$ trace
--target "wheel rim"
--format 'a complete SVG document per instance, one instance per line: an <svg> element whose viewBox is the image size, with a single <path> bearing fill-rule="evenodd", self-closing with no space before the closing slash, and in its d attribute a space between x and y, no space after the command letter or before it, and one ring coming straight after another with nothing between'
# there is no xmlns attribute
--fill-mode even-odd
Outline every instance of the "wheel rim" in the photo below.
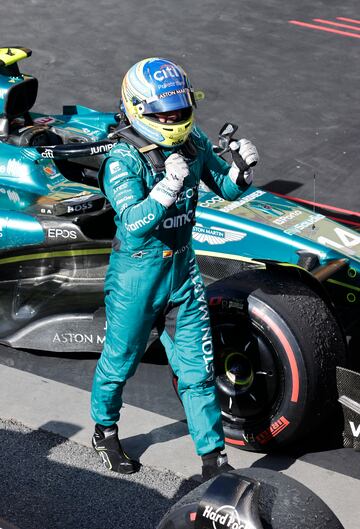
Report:
<svg viewBox="0 0 360 529"><path fill-rule="evenodd" d="M214 327L215 370L217 384L223 417L229 421L241 423L245 420L259 420L264 417L268 417L270 412L276 408L276 403L281 399L283 371L276 349L262 331L254 324L250 326L246 321L220 324Z"/></svg>
<svg viewBox="0 0 360 529"><path fill-rule="evenodd" d="M224 360L225 378L229 382L231 386L238 386L237 390L245 391L250 387L253 382L254 378L254 373L253 368L247 356L235 350L229 349L229 352L225 354Z"/></svg>

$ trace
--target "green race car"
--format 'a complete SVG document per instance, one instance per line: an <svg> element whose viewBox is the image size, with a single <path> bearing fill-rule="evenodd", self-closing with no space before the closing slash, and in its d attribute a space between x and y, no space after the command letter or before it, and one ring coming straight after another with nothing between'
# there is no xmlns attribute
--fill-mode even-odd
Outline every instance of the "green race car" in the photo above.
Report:
<svg viewBox="0 0 360 529"><path fill-rule="evenodd" d="M336 367L359 371L360 275L360 234L343 223L335 222L321 212L255 187L250 187L239 200L228 202L204 188L200 189L193 243L206 285L212 320L217 380L227 442L241 448L264 450L295 443L307 435L315 435L333 415L337 401ZM103 298L103 284L114 233L113 211L98 188L97 173L104 154L118 141L131 141L126 132L116 138L112 133L118 126L118 116L78 106L64 107L62 115L48 115L30 112L36 99L38 84L34 77L20 73L18 61L32 54L27 48L0 48L0 343L10 347L60 352L101 351L106 327ZM360 428L353 419L351 429L354 443L360 436ZM222 135L220 151L225 152L226 135ZM157 338L154 330L151 342Z"/></svg>

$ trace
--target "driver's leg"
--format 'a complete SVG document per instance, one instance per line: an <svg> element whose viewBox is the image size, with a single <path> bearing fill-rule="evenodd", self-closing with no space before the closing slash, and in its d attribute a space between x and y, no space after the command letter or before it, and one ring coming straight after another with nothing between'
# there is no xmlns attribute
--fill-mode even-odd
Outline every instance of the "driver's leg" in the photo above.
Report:
<svg viewBox="0 0 360 529"><path fill-rule="evenodd" d="M166 316L165 327L161 335L161 340L166 349L171 366L178 379L178 391L185 410L190 434L194 442L197 453L203 458L203 476L205 480L218 473L233 469L228 465L226 455L220 453L224 446L224 435L222 425L220 405L218 400L213 365L213 350L210 321L204 286L194 258L190 262L190 276L184 285L172 295L171 299L173 306Z"/></svg>
<svg viewBox="0 0 360 529"><path fill-rule="evenodd" d="M113 254L111 260L105 286L105 297L107 328L104 347L95 371L91 399L91 415L96 424L95 431L92 442L95 449L102 458L106 467L116 472L129 473L136 471L139 465L136 461L130 459L123 451L118 439L117 422L120 416L120 409L122 405L122 394L126 381L134 374L144 352L153 324L162 301L161 292L156 296L152 295L151 288L157 278L155 273L160 274L157 268L144 274L139 273L132 258L127 255Z"/></svg>

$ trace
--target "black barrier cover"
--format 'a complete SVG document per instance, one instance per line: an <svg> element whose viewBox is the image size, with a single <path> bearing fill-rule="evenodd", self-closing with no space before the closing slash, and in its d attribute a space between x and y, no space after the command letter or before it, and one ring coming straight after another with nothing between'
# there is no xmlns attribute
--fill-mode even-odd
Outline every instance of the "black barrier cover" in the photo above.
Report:
<svg viewBox="0 0 360 529"><path fill-rule="evenodd" d="M258 510L258 500L260 484L258 481L239 475L234 474L230 472L222 474L213 481L206 492L198 506L194 529L263 529Z"/></svg>
<svg viewBox="0 0 360 529"><path fill-rule="evenodd" d="M356 451L360 451L360 374L345 368L337 367L337 384L339 396L339 401L342 405L344 414L344 424L343 441L344 447L353 447Z"/></svg>

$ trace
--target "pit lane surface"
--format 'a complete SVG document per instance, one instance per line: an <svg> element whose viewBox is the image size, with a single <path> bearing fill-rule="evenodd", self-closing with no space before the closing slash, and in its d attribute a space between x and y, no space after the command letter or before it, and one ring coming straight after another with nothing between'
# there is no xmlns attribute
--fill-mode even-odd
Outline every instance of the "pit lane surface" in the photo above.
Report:
<svg viewBox="0 0 360 529"><path fill-rule="evenodd" d="M106 111L116 110L121 78L130 65L147 55L161 55L179 61L189 73L196 89L205 89L207 99L199 104L198 121L214 141L222 122L228 120L239 123L241 135L253 139L260 151L261 161L256 170L256 183L270 190L314 200L314 172L316 176L315 197L317 201L355 211L359 211L358 70L360 50L359 27L360 14L355 0L346 1L339 5L323 1L283 2L268 0L220 3L214 0L153 2L105 0L99 3L59 0L54 4L39 0L26 3L3 0L0 7L2 45L22 45L33 49L33 57L22 64L22 69L37 76L40 82L39 95L35 110L60 114L62 104L78 103ZM88 417L88 399L94 360L85 358L75 360L42 357L0 348L1 392L0 417L14 418L33 428L42 427L88 446L92 426ZM167 367L143 364L135 378L128 385L125 397L124 434L126 446L142 457L143 464L168 469L175 482L164 495L161 486L162 477L151 479L151 470L144 475L145 486L162 500L158 515L182 485L173 473L191 476L200 471L183 420L182 410L167 383ZM360 455L335 445L301 455L266 456L228 450L235 466L259 465L282 470L312 488L332 507L347 529L358 529L360 482ZM101 504L86 503L86 490L82 497L67 495L69 515L65 522L60 517L66 506L59 500L61 476L49 465L46 472L38 474L35 466L26 466L32 486L31 494L20 506L15 496L19 473L13 463L13 447L22 446L29 433L16 426L10 436L2 469L8 465L8 489L2 488L0 506L10 517L12 503L19 516L12 519L24 527L31 527L35 505L42 517L40 527L87 527L78 514L93 505L94 518L101 515L101 528L112 527L101 510ZM64 463L65 468L81 482L80 468L86 477L100 470L86 448L70 445L68 449L74 456ZM118 487L121 481L104 475L102 479L90 483L104 499L109 490L123 506L143 491L132 486ZM57 492L45 503L40 497L38 479L44 479ZM34 438L41 448L44 461L53 439ZM31 463L32 450L23 455L24 464ZM152 521L152 501L145 508ZM143 520L133 527L150 527ZM352 25L355 29L344 28L335 24ZM352 19L349 23L337 17ZM120 519L118 527L126 527Z"/></svg>
<svg viewBox="0 0 360 529"><path fill-rule="evenodd" d="M21 527L68 528L87 527L89 504L93 505L94 517L99 510L103 529L113 528L113 508L127 516L133 515L129 505L133 500L135 491L145 495L146 501L142 508L137 500L134 507L141 515L131 527L139 529L153 529L146 523L158 521L172 502L187 490L195 486L199 478L200 463L194 452L187 430L183 412L171 388L167 366L142 364L134 378L129 381L124 394L125 403L120 424L121 437L126 450L140 459L144 467L141 473L123 480L101 471L96 456L90 449L90 439L94 428L89 416L89 400L92 374L96 360L88 358L72 359L49 357L39 357L30 353L12 351L2 347L0 351L0 418L0 442L3 447L0 486L0 514ZM230 463L237 468L253 466L281 471L309 487L327 503L347 529L358 529L360 481L359 453L341 447L341 443L333 435L316 446L316 439L311 445L300 447L298 451L272 455L250 453L227 446ZM69 475L74 477L74 495L66 494L66 500L69 504L65 525L63 515L64 501L56 502L57 494L61 497L64 484L63 479L70 480ZM27 474L27 479L21 481L20 497L26 497L25 505L18 497L19 473L17 466L24 469L20 475ZM72 441L56 440L50 435L36 433L39 429L58 434ZM13 417L36 432L26 432L22 426L9 424ZM43 495L46 486L51 486L51 494L44 504ZM110 511L108 522L103 521L104 504ZM88 481L95 489L85 493ZM114 497L121 498L115 508L113 502ZM53 452L52 445L56 445L53 468ZM119 527L128 528L119 519ZM102 503L96 497L104 495ZM84 517L86 524L78 524ZM15 442L11 449L11 438ZM96 527L92 521L89 527Z"/></svg>

